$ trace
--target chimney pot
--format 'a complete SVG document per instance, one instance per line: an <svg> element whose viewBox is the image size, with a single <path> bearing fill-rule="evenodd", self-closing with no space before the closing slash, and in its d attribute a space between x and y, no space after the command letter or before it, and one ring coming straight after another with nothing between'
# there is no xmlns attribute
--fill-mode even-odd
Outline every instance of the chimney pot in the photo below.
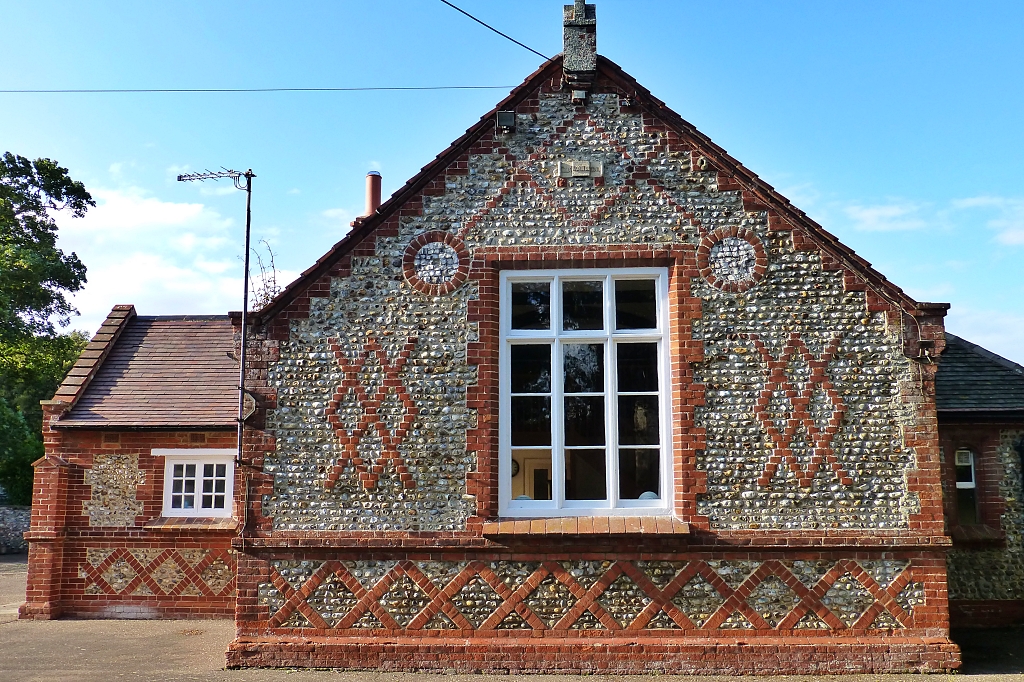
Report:
<svg viewBox="0 0 1024 682"><path fill-rule="evenodd" d="M379 172L375 171L369 171L366 177L366 200L364 217L372 216L377 210L381 203L381 176Z"/></svg>

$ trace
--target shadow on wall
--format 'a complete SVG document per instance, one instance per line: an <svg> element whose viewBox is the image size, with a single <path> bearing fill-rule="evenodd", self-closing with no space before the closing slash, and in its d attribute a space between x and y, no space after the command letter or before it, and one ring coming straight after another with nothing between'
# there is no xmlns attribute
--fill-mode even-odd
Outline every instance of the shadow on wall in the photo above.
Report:
<svg viewBox="0 0 1024 682"><path fill-rule="evenodd" d="M962 648L962 666L959 672L965 674L1024 674L1024 626L1019 627L992 629L961 629L951 631L951 638Z"/></svg>

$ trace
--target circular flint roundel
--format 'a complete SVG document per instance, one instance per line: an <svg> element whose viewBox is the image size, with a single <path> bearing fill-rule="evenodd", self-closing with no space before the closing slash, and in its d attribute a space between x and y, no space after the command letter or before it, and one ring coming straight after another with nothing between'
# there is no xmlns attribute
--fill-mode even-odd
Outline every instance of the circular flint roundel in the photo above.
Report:
<svg viewBox="0 0 1024 682"><path fill-rule="evenodd" d="M697 253L700 274L713 286L723 291L732 292L741 292L750 288L760 280L767 268L767 258L763 245L756 235L747 229L731 227L717 229L703 238Z"/></svg>
<svg viewBox="0 0 1024 682"><path fill-rule="evenodd" d="M464 282L468 274L468 253L462 241L448 232L434 231L418 235L408 245L403 260L404 277L416 290L432 295L440 295L450 293Z"/></svg>

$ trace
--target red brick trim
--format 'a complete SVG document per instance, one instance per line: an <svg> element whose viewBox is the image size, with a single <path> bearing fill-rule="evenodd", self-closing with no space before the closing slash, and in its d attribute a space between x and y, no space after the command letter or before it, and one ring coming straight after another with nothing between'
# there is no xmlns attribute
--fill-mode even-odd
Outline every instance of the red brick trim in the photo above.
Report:
<svg viewBox="0 0 1024 682"><path fill-rule="evenodd" d="M746 291L758 283L763 277L767 270L768 260L766 251L760 239L751 230L734 226L730 226L716 229L708 234L704 235L697 249L697 266L702 277L712 286L726 292L733 293L738 293ZM750 278L737 282L719 279L714 273L709 259L711 250L715 245L730 237L740 238L753 247L756 257L756 261Z"/></svg>
<svg viewBox="0 0 1024 682"><path fill-rule="evenodd" d="M405 388L399 376L412 354L417 342L417 336L409 336L394 362L389 362L386 354L376 338L369 335L363 345L363 349L356 361L349 361L336 338L329 339L332 351L345 376L325 410L325 414L344 452L328 473L324 486L331 490L347 466L354 466L365 489L373 489L387 462L391 461L405 489L415 488L415 482L398 448L407 434L417 414L417 407ZM389 389L394 388L403 405L404 412L400 425L391 431L377 412ZM351 433L343 427L337 416L337 409L350 391L354 392L362 409L362 414L355 429ZM373 462L367 462L358 453L357 446L364 433L372 428L378 433L383 446L382 455ZM375 355L385 378L373 390L372 397L360 378L371 355Z"/></svg>
<svg viewBox="0 0 1024 682"><path fill-rule="evenodd" d="M466 280L469 274L470 255L463 241L451 233L442 231L431 231L420 234L411 240L403 256L403 273L406 280L416 290L431 296L447 295L461 286ZM458 266L456 272L448 281L438 284L423 281L418 275L415 268L415 257L422 248L428 244L438 242L443 243L451 248L458 256Z"/></svg>
<svg viewBox="0 0 1024 682"><path fill-rule="evenodd" d="M237 530L239 523L237 519L231 518L193 518L183 517L179 518L169 517L160 517L144 524L145 529L154 531L200 533L209 532L233 532Z"/></svg>
<svg viewBox="0 0 1024 682"><path fill-rule="evenodd" d="M690 525L674 518L662 516L632 517L624 516L583 516L539 519L499 519L494 522L483 522L482 531L483 536L536 535L564 535L583 536L668 534L681 535L690 535Z"/></svg>

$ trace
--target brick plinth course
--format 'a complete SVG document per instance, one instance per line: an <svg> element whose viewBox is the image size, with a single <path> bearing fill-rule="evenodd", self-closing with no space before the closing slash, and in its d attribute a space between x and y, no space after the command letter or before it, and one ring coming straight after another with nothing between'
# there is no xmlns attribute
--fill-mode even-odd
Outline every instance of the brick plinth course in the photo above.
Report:
<svg viewBox="0 0 1024 682"><path fill-rule="evenodd" d="M893 643L883 637L847 639L835 638L825 643L795 638L776 638L766 642L751 643L741 638L717 637L712 641L705 639L685 639L643 644L627 637L599 643L580 642L549 644L544 642L505 640L500 646L491 641L470 638L457 641L422 638L400 641L376 638L355 639L351 641L317 638L281 638L276 641L249 642L239 637L229 646L228 667L279 667L342 668L354 670L483 673L539 673L632 674L655 673L695 674L832 674L914 672L946 672L959 666L959 647L942 638Z"/></svg>

